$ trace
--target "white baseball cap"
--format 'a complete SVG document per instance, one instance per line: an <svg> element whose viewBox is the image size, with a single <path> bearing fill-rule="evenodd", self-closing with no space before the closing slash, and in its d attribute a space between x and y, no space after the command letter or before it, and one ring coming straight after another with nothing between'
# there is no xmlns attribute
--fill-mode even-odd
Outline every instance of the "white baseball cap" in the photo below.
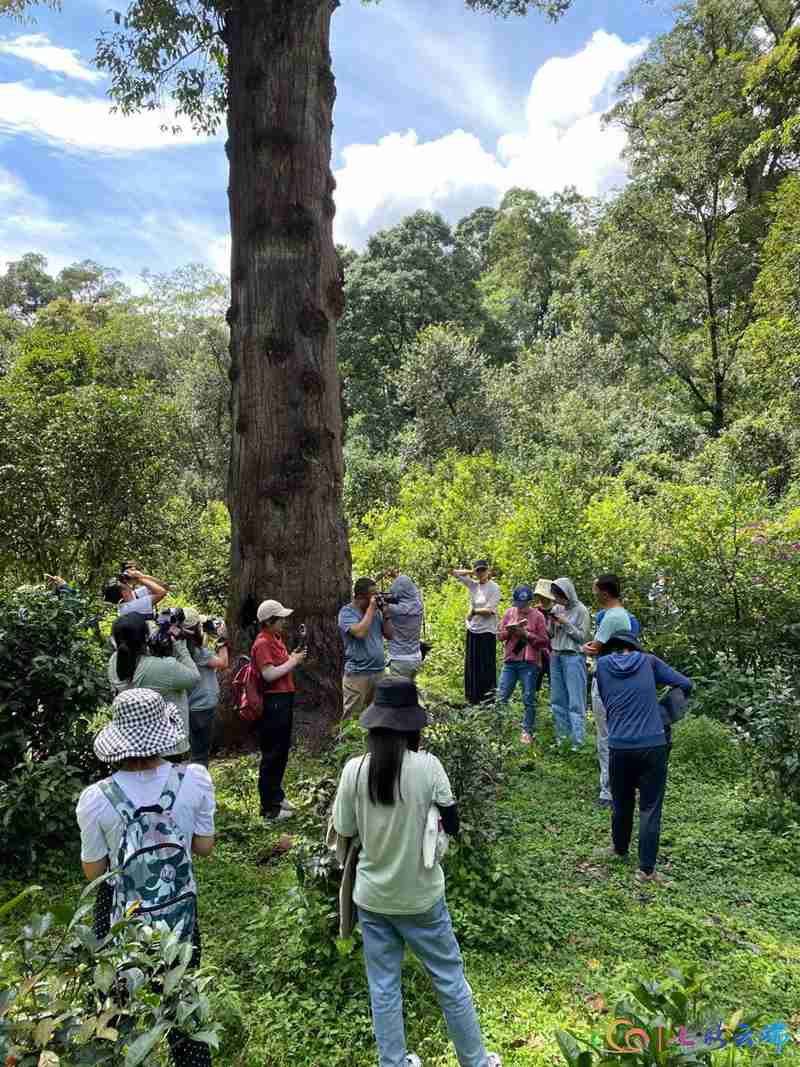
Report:
<svg viewBox="0 0 800 1067"><path fill-rule="evenodd" d="M257 618L259 622L264 622L274 617L286 618L293 613L293 609L286 608L276 600L270 599L262 602L259 607L257 613Z"/></svg>

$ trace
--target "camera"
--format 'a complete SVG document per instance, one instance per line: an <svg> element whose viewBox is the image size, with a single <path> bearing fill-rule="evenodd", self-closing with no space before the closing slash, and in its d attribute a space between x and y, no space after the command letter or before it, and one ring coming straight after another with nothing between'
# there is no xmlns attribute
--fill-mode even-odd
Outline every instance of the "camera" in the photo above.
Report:
<svg viewBox="0 0 800 1067"><path fill-rule="evenodd" d="M224 620L221 618L207 618L202 625L203 632L212 636L218 636L220 633L224 625Z"/></svg>
<svg viewBox="0 0 800 1067"><path fill-rule="evenodd" d="M376 605L379 610L383 610L386 605L395 605L399 603L399 597L393 595L387 592L378 591L373 594L376 599Z"/></svg>
<svg viewBox="0 0 800 1067"><path fill-rule="evenodd" d="M152 655L162 658L172 656L173 652L173 639L172 628L176 626L181 627L185 620L185 614L183 609L179 607L173 607L159 612L156 617L156 629L149 639L149 647Z"/></svg>

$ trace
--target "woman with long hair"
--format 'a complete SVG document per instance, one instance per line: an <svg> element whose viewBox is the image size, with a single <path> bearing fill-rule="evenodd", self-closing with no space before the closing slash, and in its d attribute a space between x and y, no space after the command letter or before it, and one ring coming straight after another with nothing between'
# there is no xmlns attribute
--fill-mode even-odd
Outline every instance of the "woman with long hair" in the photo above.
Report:
<svg viewBox="0 0 800 1067"><path fill-rule="evenodd" d="M374 703L361 715L360 724L368 729L367 754L349 761L343 771L334 804L333 825L340 837L359 836L361 843L353 895L361 928L380 1067L420 1067L420 1059L406 1050L401 988L401 970L405 945L411 949L431 976L461 1067L501 1067L498 1055L486 1052L464 967L445 901L445 880L441 865L424 866L423 839L430 807L436 804L446 833L458 834L458 813L447 774L436 756L419 750L421 730L427 725L427 712L419 705L416 684L400 678L388 678L378 683Z"/></svg>
<svg viewBox="0 0 800 1067"><path fill-rule="evenodd" d="M470 610L466 618L466 639L464 681L466 701L472 705L481 703L494 693L497 683L496 639L499 622L498 609L501 597L501 589L491 578L491 572L487 560L479 560L474 563L472 570L454 570L451 575L470 591Z"/></svg>
<svg viewBox="0 0 800 1067"><path fill-rule="evenodd" d="M116 648L108 664L108 678L116 694L132 688L144 688L154 690L179 709L184 727L179 747L173 751L161 753L166 756L177 756L188 752L190 731L188 694L200 681L199 671L188 649L183 631L175 627L172 633L173 656L155 656L150 654L148 642L149 632L146 620L138 612L117 617L111 629Z"/></svg>

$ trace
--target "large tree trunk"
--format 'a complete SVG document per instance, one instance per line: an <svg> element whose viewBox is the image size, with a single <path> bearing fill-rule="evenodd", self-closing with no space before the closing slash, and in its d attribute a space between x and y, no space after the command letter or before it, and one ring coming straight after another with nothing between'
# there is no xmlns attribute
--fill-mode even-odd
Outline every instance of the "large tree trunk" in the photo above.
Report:
<svg viewBox="0 0 800 1067"><path fill-rule="evenodd" d="M340 715L342 652L336 621L337 611L350 594L350 555L342 507L342 412L335 346L336 321L343 311L342 279L332 238L334 180L330 171L332 118L335 89L329 50L330 19L339 0L239 0L227 16L225 33L229 56L228 151L230 166L229 196L232 238L231 305L232 454L229 487L232 534L230 625L233 652L248 651L248 623L261 599L275 598L294 610L287 634L291 649L300 622L308 626L309 660L298 674L297 724L305 735L318 740Z"/></svg>

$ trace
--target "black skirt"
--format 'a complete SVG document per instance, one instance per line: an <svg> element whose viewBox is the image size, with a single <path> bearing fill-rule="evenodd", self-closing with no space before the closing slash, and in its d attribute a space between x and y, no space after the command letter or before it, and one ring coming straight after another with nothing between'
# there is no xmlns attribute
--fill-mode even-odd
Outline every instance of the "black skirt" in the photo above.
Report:
<svg viewBox="0 0 800 1067"><path fill-rule="evenodd" d="M496 636L490 633L477 634L467 629L464 680L466 701L471 704L481 703L495 691L497 682L496 649Z"/></svg>

